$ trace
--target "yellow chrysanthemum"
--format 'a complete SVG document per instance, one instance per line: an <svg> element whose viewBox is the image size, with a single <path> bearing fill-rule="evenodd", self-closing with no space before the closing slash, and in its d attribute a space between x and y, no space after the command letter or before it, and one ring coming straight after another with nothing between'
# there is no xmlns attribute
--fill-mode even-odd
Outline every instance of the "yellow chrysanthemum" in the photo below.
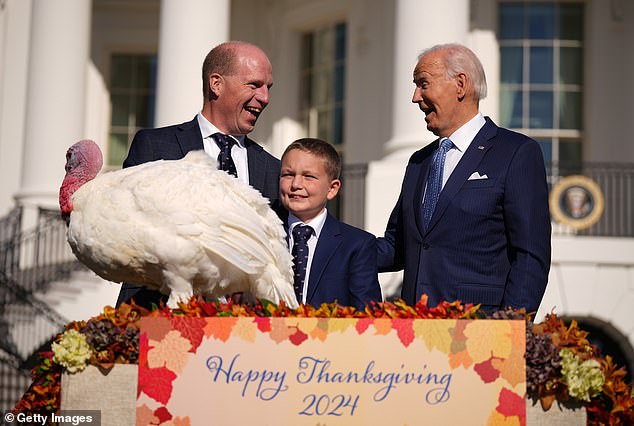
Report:
<svg viewBox="0 0 634 426"><path fill-rule="evenodd" d="M591 359L583 361L569 349L565 348L560 351L562 362L562 374L564 382L567 384L569 394L574 398L589 402L591 398L599 394L602 390L605 379L597 360Z"/></svg>
<svg viewBox="0 0 634 426"><path fill-rule="evenodd" d="M88 344L84 335L75 330L66 330L63 334L59 343L52 343L52 349L54 353L53 361L62 366L70 373L78 372L84 370L87 362L90 358L92 354L92 349Z"/></svg>

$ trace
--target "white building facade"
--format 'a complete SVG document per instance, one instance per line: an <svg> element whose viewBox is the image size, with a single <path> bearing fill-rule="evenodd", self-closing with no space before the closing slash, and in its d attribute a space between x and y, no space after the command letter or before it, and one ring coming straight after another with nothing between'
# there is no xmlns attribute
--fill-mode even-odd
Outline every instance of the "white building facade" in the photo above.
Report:
<svg viewBox="0 0 634 426"><path fill-rule="evenodd" d="M35 226L40 208L57 209L57 191L63 177L66 148L79 139L91 138L101 145L109 168L119 168L134 133L141 127L156 127L191 120L202 106L201 67L204 56L213 46L230 39L254 42L268 54L275 70L271 101L252 136L277 157L294 138L318 136L338 145L347 165L368 164L357 207L364 213L356 222L375 234L381 234L398 194L408 155L436 138L426 130L422 112L412 102L412 71L421 50L438 43L457 42L469 46L483 62L490 90L480 109L498 124L516 129L540 141L548 162L571 164L581 170L586 162L634 164L634 84L631 77L634 73L634 2L630 0L530 1L470 0L0 0L0 219L17 206L23 207L22 228ZM538 316L554 310L558 315L577 319L600 330L621 352L630 369L634 368L634 320L629 312L634 303L634 235L626 222L622 231L596 237L559 232L553 236L553 256L549 285ZM114 303L117 287L111 287L93 303L97 314L102 305ZM90 313L68 304L59 313L71 320ZM386 294L395 291L400 275L381 276ZM353 203L344 201L343 218ZM621 202L634 204L634 196ZM347 192L348 200L360 195Z"/></svg>

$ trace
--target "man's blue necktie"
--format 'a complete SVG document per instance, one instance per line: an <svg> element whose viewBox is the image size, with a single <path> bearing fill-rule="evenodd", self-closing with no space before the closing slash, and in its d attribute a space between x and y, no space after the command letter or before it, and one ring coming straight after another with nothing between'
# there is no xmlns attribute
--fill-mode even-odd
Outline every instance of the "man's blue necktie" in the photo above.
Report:
<svg viewBox="0 0 634 426"><path fill-rule="evenodd" d="M423 218L425 230L427 230L436 206L442 187L444 165L447 152L453 147L453 142L448 138L441 141L439 147L434 155L429 172L423 204Z"/></svg>
<svg viewBox="0 0 634 426"><path fill-rule="evenodd" d="M227 172L237 178L237 172L235 164L231 156L231 149L236 140L228 136L221 133L214 133L212 137L218 146L220 150L218 157L218 168Z"/></svg>
<svg viewBox="0 0 634 426"><path fill-rule="evenodd" d="M294 288L298 303L302 304L303 296L303 290L309 254L308 241L313 232L313 228L306 225L298 225L293 228L292 234L293 236L293 246L292 250L294 277Z"/></svg>

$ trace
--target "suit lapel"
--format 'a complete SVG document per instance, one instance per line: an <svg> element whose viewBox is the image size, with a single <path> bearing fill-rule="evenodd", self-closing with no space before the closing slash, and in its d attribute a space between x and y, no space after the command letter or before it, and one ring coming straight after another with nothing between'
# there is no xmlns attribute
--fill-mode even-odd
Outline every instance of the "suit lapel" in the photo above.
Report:
<svg viewBox="0 0 634 426"><path fill-rule="evenodd" d="M475 137L460 160L441 192L429 226L428 232L432 229L444 212L449 203L474 171L492 145L493 141L492 139L497 132L497 127L487 118L485 124Z"/></svg>
<svg viewBox="0 0 634 426"><path fill-rule="evenodd" d="M308 285L307 304L314 297L316 290L321 283L321 279L326 267L338 248L342 241L339 224L330 214L328 214L316 246L311 266Z"/></svg>
<svg viewBox="0 0 634 426"><path fill-rule="evenodd" d="M434 153L438 147L439 143L439 139L430 144L429 147L431 148L428 154L419 164L419 168L416 180L415 181L415 185L413 201L414 205L412 206L417 227L420 235L424 235L424 230L422 210L422 204L429 170L433 157Z"/></svg>
<svg viewBox="0 0 634 426"><path fill-rule="evenodd" d="M200 128L196 117L191 121L183 124L178 127L179 133L176 134L177 139L183 154L183 156L192 151L204 149Z"/></svg>
<svg viewBox="0 0 634 426"><path fill-rule="evenodd" d="M265 189L263 187L259 187L259 185L263 185L266 179L265 178L266 168L264 156L259 155L263 148L251 140L247 137L245 137L245 144L247 151L247 156L249 176L249 181L251 185L262 193Z"/></svg>

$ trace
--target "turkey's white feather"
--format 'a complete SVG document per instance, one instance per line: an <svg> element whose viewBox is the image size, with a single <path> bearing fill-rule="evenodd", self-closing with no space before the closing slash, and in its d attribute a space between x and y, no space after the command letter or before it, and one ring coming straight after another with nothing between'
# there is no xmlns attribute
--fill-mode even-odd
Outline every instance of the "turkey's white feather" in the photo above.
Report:
<svg viewBox="0 0 634 426"><path fill-rule="evenodd" d="M292 284L292 259L287 247L282 223L258 191L216 168L215 161L202 151L194 151L181 160L167 161L161 160L101 175L79 188L71 198L73 205L67 236L74 253L85 264L103 278L116 282L132 282L171 293L168 305L172 306L196 293L219 297L233 292L250 291L254 296L277 302L283 300L291 307L297 306Z"/></svg>

